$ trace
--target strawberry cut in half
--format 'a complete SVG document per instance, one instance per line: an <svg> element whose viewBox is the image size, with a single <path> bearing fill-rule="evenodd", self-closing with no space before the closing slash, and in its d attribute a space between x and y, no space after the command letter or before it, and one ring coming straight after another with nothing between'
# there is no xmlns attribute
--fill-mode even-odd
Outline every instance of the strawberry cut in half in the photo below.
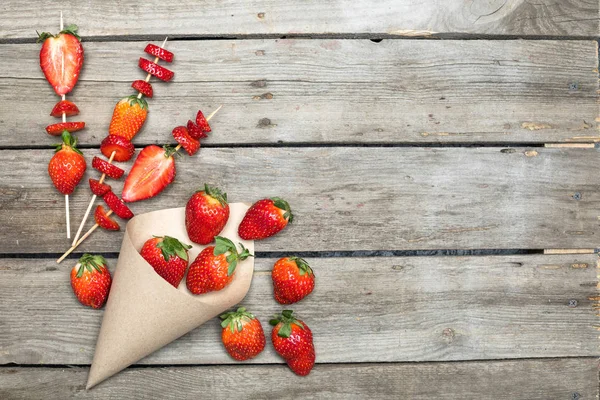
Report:
<svg viewBox="0 0 600 400"><path fill-rule="evenodd" d="M97 224L104 229L112 231L119 231L120 227L118 223L109 216L102 205L98 205L94 213L94 218Z"/></svg>
<svg viewBox="0 0 600 400"><path fill-rule="evenodd" d="M100 183L98 180L91 178L89 180L89 185L91 190L93 194L97 196L102 197L108 192L112 190L110 185L104 183Z"/></svg>
<svg viewBox="0 0 600 400"><path fill-rule="evenodd" d="M113 135L108 135L101 143L100 149L102 154L108 158L110 158L113 152L115 153L113 160L120 162L125 162L131 159L134 154L135 150L134 145L127 139L125 137Z"/></svg>
<svg viewBox="0 0 600 400"><path fill-rule="evenodd" d="M201 110L199 110L196 117L196 123L201 130L206 133L210 133L211 129L207 119L204 116Z"/></svg>
<svg viewBox="0 0 600 400"><path fill-rule="evenodd" d="M187 128L183 126L179 126L173 129L172 134L174 138L184 149L188 154L188 155L192 156L199 150L200 146L200 142L197 140L191 137L189 133Z"/></svg>
<svg viewBox="0 0 600 400"><path fill-rule="evenodd" d="M112 211L119 217L123 219L129 219L134 216L133 212L124 203L120 198L111 191L108 191L102 198Z"/></svg>
<svg viewBox="0 0 600 400"><path fill-rule="evenodd" d="M143 58L139 58L139 67L146 72L150 74L163 81L168 82L173 78L174 74L173 72L151 61L147 60Z"/></svg>
<svg viewBox="0 0 600 400"><path fill-rule="evenodd" d="M145 49L144 51L149 54L159 58L160 59L166 62L171 63L173 60L174 54L171 52L163 48L153 44L148 44Z"/></svg>
<svg viewBox="0 0 600 400"><path fill-rule="evenodd" d="M63 123L58 123L49 125L45 128L47 133L53 136L60 136L63 131L67 131L71 133L81 130L85 128L85 122L65 122Z"/></svg>
<svg viewBox="0 0 600 400"><path fill-rule="evenodd" d="M201 128L192 121L188 119L187 125L187 129L189 134L193 139L198 140L208 137L208 136Z"/></svg>
<svg viewBox="0 0 600 400"><path fill-rule="evenodd" d="M51 112L50 115L54 117L61 118L63 113L68 117L74 116L79 114L79 110L77 106L73 102L66 100L62 100L56 103Z"/></svg>
<svg viewBox="0 0 600 400"><path fill-rule="evenodd" d="M118 167L107 162L100 158L95 156L92 161L92 167L102 173L114 179L119 179L124 174L124 170Z"/></svg>
<svg viewBox="0 0 600 400"><path fill-rule="evenodd" d="M149 98L153 98L153 90L152 85L144 80L136 80L132 83L131 87L141 93L145 96Z"/></svg>
<svg viewBox="0 0 600 400"><path fill-rule="evenodd" d="M144 148L138 155L130 172L125 181L122 195L124 202L133 202L147 199L155 196L164 190L174 180L176 172L175 165L175 161L173 157L174 149L167 146L163 148L155 145L151 145Z"/></svg>
<svg viewBox="0 0 600 400"><path fill-rule="evenodd" d="M57 36L47 32L42 32L39 36L37 42L43 42L40 54L40 66L47 80L59 96L65 95L71 91L77 83L82 65L84 60L84 51L79 38L76 25L69 25L66 29L62 30Z"/></svg>

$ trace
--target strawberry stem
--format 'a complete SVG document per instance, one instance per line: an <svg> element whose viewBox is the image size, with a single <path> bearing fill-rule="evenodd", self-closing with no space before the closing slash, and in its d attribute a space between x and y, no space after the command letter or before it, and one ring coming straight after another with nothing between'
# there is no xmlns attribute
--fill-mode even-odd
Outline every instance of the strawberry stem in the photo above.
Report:
<svg viewBox="0 0 600 400"><path fill-rule="evenodd" d="M274 318L269 321L270 325L275 326L280 323L282 324L277 334L281 337L286 338L290 337L292 330L291 324L296 325L302 329L304 329L303 323L294 317L292 310L285 310L280 314L274 315Z"/></svg>

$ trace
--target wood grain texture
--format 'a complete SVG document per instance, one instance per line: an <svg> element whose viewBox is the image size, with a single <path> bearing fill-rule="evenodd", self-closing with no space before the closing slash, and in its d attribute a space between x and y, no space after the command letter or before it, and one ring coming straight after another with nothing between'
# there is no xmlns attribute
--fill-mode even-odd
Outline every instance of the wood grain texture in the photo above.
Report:
<svg viewBox="0 0 600 400"><path fill-rule="evenodd" d="M453 41L385 40L379 43L363 40L227 40L223 41L173 41L168 46L176 54L174 63L168 67L176 72L172 83L153 82L155 93L145 127L135 140L137 144L172 142L171 130L194 116L199 107L209 113L220 104L225 105L212 123L214 131L205 144L258 143L429 143L500 142L514 143L595 142L600 140L597 118L600 114L598 99L597 43L593 41ZM44 126L57 121L48 115L57 98L39 70L39 45L31 44L0 45L4 60L0 78L0 130L7 133L0 136L0 147L49 146L57 141L45 133ZM76 118L86 121L88 129L76 134L84 145L98 145L107 133L114 105L120 98L133 93L129 83L146 75L137 66L137 59L143 55L143 42L85 43L86 60L80 81L69 98L77 103L82 113Z"/></svg>
<svg viewBox="0 0 600 400"><path fill-rule="evenodd" d="M94 0L83 3L62 1L50 3L40 1L26 2L15 0L5 0L0 8L3 17L0 38L31 38L34 29L56 31L60 9L64 12L66 22L79 24L83 36L153 35L162 34L192 36L216 36L278 34L306 35L317 34L383 34L405 36L424 36L453 33L534 36L594 36L598 35L599 6L596 0L538 0L534 2L525 0L491 0L485 1L465 0L383 0L376 3L341 0L308 0L296 4L280 0L261 0L248 3L229 0L214 2L189 0L166 4L157 0L146 1L141 8L137 2L112 0L106 1Z"/></svg>
<svg viewBox="0 0 600 400"><path fill-rule="evenodd" d="M597 344L597 318L593 300L596 296L596 255L524 255L519 256L461 257L408 257L308 258L317 278L316 290L303 301L291 307L313 330L318 363L469 360L600 355ZM73 260L57 265L49 259L1 259L0 264L0 364L90 364L103 312L82 307L72 293L68 279ZM220 327L216 320L212 320L143 360L142 364L219 364L233 363L220 344ZM243 304L261 320L265 329L269 333L268 319L283 308L273 299L270 270L276 259L258 259L251 289ZM251 363L281 363L270 346ZM109 268L114 269L117 260L109 259Z"/></svg>
<svg viewBox="0 0 600 400"><path fill-rule="evenodd" d="M308 147L304 148L205 148L192 158L185 156L177 160L177 176L174 183L156 198L130 205L135 213L184 206L193 192L206 183L215 184L227 192L231 201L253 202L261 198L279 196L289 201L297 219L281 233L257 244L259 251L399 250L432 249L597 248L599 232L598 211L600 184L596 178L600 165L600 158L596 149L496 148L414 148ZM52 151L45 149L24 151L1 150L0 215L0 253L61 253L71 245L65 236L63 196L54 189L46 171ZM120 248L122 233L102 231L94 233L78 251L116 252ZM80 220L91 197L86 176L98 177L98 172L89 167L84 181L71 197L71 217L74 225ZM121 193L122 181L109 180L116 193ZM97 150L85 150L84 154L89 161Z"/></svg>

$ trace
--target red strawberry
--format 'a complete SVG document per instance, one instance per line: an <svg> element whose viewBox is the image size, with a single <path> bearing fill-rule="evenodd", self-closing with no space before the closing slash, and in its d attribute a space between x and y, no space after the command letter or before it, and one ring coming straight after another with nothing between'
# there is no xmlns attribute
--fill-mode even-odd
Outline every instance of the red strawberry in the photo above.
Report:
<svg viewBox="0 0 600 400"><path fill-rule="evenodd" d="M277 302L281 304L291 304L301 300L313 291L315 283L315 278L312 270L308 264L304 259L297 257L285 257L278 260L275 264L272 271L272 278L274 290L274 296Z"/></svg>
<svg viewBox="0 0 600 400"><path fill-rule="evenodd" d="M61 100L54 106L50 114L50 115L54 117L61 118L63 113L68 117L73 116L79 114L79 110L77 106L73 102L66 100Z"/></svg>
<svg viewBox="0 0 600 400"><path fill-rule="evenodd" d="M172 71L144 58L139 58L139 67L148 73L154 76L163 81L168 82L173 78L174 74Z"/></svg>
<svg viewBox="0 0 600 400"><path fill-rule="evenodd" d="M132 158L135 151L134 145L127 139L125 137L113 135L108 135L101 143L100 149L103 155L110 159L112 153L115 152L114 160L118 162L125 162Z"/></svg>
<svg viewBox="0 0 600 400"><path fill-rule="evenodd" d="M123 200L127 202L133 202L143 200L155 196L163 190L174 180L176 172L175 167L175 162L173 157L174 149L165 146L164 148L155 145L151 145L146 147L139 153L129 174L126 179L122 193Z"/></svg>
<svg viewBox="0 0 600 400"><path fill-rule="evenodd" d="M138 99L136 95L131 95L120 100L116 105L114 109L112 118L109 127L109 135L114 135L121 136L131 141L135 135L139 132L145 121L148 113L148 105L145 99L142 98Z"/></svg>
<svg viewBox="0 0 600 400"><path fill-rule="evenodd" d="M191 246L181 243L178 239L168 236L162 237L155 237L146 241L140 252L141 256L151 265L158 274L176 288L183 278L188 265L188 250Z"/></svg>
<svg viewBox="0 0 600 400"><path fill-rule="evenodd" d="M92 167L104 174L114 179L118 179L124 174L124 170L114 165L107 162L100 158L95 156L92 161Z"/></svg>
<svg viewBox="0 0 600 400"><path fill-rule="evenodd" d="M198 151L200 147L200 142L194 139L190 136L186 127L182 126L179 126L173 129L172 134L175 139L185 150L190 156L194 155Z"/></svg>
<svg viewBox="0 0 600 400"><path fill-rule="evenodd" d="M84 58L84 51L77 34L77 25L70 25L55 36L47 32L42 32L39 36L37 41L43 43L40 53L40 65L45 76L48 81L59 96L69 93L77 83Z"/></svg>
<svg viewBox="0 0 600 400"><path fill-rule="evenodd" d="M293 311L289 310L284 310L281 315L277 315L269 322L273 327L271 338L274 347L277 353L286 360L289 367L297 374L303 376L308 374L314 365L315 359L315 353L312 333L309 327L302 321L293 317Z"/></svg>
<svg viewBox="0 0 600 400"><path fill-rule="evenodd" d="M131 86L136 90L141 93L145 96L149 98L153 98L153 92L152 85L144 80L135 80L132 84Z"/></svg>
<svg viewBox="0 0 600 400"><path fill-rule="evenodd" d="M119 217L123 219L129 219L134 216L133 212L129 209L119 197L111 191L108 191L102 198L112 211Z"/></svg>
<svg viewBox="0 0 600 400"><path fill-rule="evenodd" d="M48 173L56 188L63 194L67 195L72 193L80 181L84 174L86 169L86 162L81 152L75 147L77 141L71 136L69 132L64 131L62 135L63 143L57 146L56 152L50 161L48 167Z"/></svg>
<svg viewBox="0 0 600 400"><path fill-rule="evenodd" d="M94 218L97 224L104 229L114 231L120 230L119 224L108 215L102 205L98 205L96 209L94 214Z"/></svg>
<svg viewBox="0 0 600 400"><path fill-rule="evenodd" d="M189 120L188 119L187 125L187 129L189 134L193 139L198 140L208 137L208 135L201 130L193 121Z"/></svg>
<svg viewBox="0 0 600 400"><path fill-rule="evenodd" d="M106 261L102 256L96 255L84 254L73 268L70 275L72 289L81 304L97 309L101 308L104 304L108 296L112 281L110 273L106 266Z"/></svg>
<svg viewBox="0 0 600 400"><path fill-rule="evenodd" d="M212 132L209 124L207 120L204 116L201 110L199 110L196 117L196 123L201 130L206 133Z"/></svg>
<svg viewBox="0 0 600 400"><path fill-rule="evenodd" d="M159 58L160 59L164 61L169 63L173 61L173 57L174 57L173 53L161 47L157 46L153 44L148 44L145 49L144 51L147 53Z"/></svg>
<svg viewBox="0 0 600 400"><path fill-rule="evenodd" d="M227 195L216 188L205 185L204 191L198 191L192 195L186 205L185 222L188 235L191 241L203 245L211 243L217 235L221 232L228 220L230 211L227 201Z"/></svg>
<svg viewBox="0 0 600 400"><path fill-rule="evenodd" d="M285 200L275 197L276 198L259 200L250 207L239 226L238 231L239 236L245 240L260 240L272 236L285 228L287 224L293 220L293 215L288 203Z"/></svg>
<svg viewBox="0 0 600 400"><path fill-rule="evenodd" d="M89 182L90 188L93 194L100 197L104 196L106 193L112 190L110 185L104 183L100 183L98 180L91 178L90 177Z"/></svg>
<svg viewBox="0 0 600 400"><path fill-rule="evenodd" d="M60 136L65 130L71 133L78 131L85 128L85 122L67 122L63 123L59 123L48 125L46 128L47 133L53 136Z"/></svg>
<svg viewBox="0 0 600 400"><path fill-rule="evenodd" d="M251 256L248 250L241 245L242 253L238 253L236 246L231 240L218 236L215 238L217 246L210 246L205 248L196 258L194 262L190 266L186 280L187 287L190 292L197 295L213 291L221 290L229 284L233 278L238 261L242 261Z"/></svg>
<svg viewBox="0 0 600 400"><path fill-rule="evenodd" d="M263 328L259 320L252 314L246 311L245 307L241 307L235 312L229 312L219 316L223 321L221 322L222 330L222 341L226 350L234 360L242 361L250 359L255 357L263 351L266 341Z"/></svg>

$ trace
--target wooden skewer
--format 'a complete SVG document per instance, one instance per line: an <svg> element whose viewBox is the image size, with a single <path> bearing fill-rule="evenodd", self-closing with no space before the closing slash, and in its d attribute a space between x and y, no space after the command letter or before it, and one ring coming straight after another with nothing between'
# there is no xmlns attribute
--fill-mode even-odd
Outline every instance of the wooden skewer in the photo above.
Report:
<svg viewBox="0 0 600 400"><path fill-rule="evenodd" d="M69 196L65 194L66 227L67 234L67 238L69 239L71 238L70 225L70 217ZM60 10L60 30L61 32L64 28L63 14ZM62 59L61 74L64 79L64 52L62 55ZM66 114L64 111L62 114L62 122L66 124ZM62 98L63 102L66 98L66 97L63 93Z"/></svg>

